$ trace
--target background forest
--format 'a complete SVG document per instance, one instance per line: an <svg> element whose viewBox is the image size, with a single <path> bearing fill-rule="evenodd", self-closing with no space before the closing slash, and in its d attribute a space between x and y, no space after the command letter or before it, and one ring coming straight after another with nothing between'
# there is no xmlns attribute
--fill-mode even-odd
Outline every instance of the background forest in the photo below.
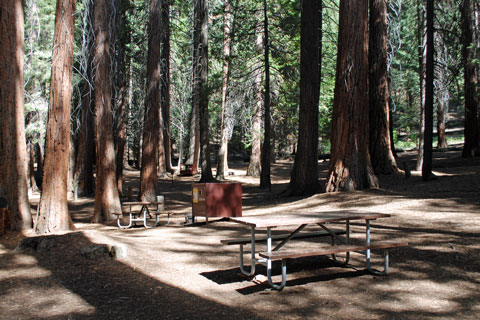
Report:
<svg viewBox="0 0 480 320"><path fill-rule="evenodd" d="M248 175L261 176L260 147L266 136L270 143L271 159L295 156L299 141L299 121L302 1L294 0L209 0L207 11L205 1L165 1L111 0L98 5L91 0L77 0L74 14L75 24L70 129L68 196L92 194L94 189L93 168L95 161L95 140L104 140L99 132L94 132L94 120L105 130L113 130L115 146L118 191L122 192L122 168L129 167L141 169L142 177L146 177L149 157L145 146L158 144L159 152L154 167L161 176L187 163L196 174L201 159L207 158L217 166L217 178L221 180L228 167L227 161L250 161ZM426 15L426 2L419 0L392 0L388 3L387 32L388 36L387 59L390 128L393 150L417 148L421 151L425 126L424 111L427 32ZM465 71L466 55L478 82L479 12L478 1L448 1L434 2L434 108L435 146L441 148L464 142ZM52 57L56 3L45 0L25 0L25 61L24 65L26 138L29 161L28 183L32 189L40 188L45 177L43 169L49 102L51 98ZM332 124L339 41L339 24L340 0L319 0L319 60L320 82L318 129L318 156L328 157L331 151ZM97 58L99 35L94 19L102 19L110 45L105 51L110 59L102 78L93 76L100 68L92 62ZM98 95L96 81L111 83L111 124L99 117L94 105ZM116 205L95 208L95 220L114 210ZM157 113L150 106L156 93L163 106ZM147 197L157 192L142 183L140 194ZM465 16L470 26L470 41L465 38ZM206 104L207 109L194 110L195 103ZM152 66L151 57L157 58L158 71ZM206 116L207 136L202 136L206 129L200 130ZM208 140L211 146L210 153L202 148ZM477 100L474 111L478 115L478 93L473 93ZM104 16L96 17L101 5ZM145 135L158 129L158 134Z"/></svg>

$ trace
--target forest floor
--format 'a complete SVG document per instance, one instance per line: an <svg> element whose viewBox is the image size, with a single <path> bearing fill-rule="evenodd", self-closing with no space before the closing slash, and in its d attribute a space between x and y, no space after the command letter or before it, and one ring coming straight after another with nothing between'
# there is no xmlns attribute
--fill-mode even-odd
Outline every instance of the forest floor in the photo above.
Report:
<svg viewBox="0 0 480 320"><path fill-rule="evenodd" d="M166 200L166 209L174 213L171 224L150 229L136 228L121 230L113 224L89 224L93 211L93 198L83 198L70 202L70 211L77 230L48 237L30 249L14 250L25 236L9 232L0 239L0 318L5 319L306 319L424 319L429 318L452 319L479 319L480 308L480 159L461 159L461 149L452 149L434 153L434 169L437 179L425 183L416 170L408 180L403 174L379 177L380 189L344 193L319 194L306 198L283 198L278 195L288 184L292 161L278 161L272 168L272 192L258 189L258 180L245 177L246 163L231 163L229 180L243 183L243 215L272 214L289 211L308 212L322 210L357 209L393 214L393 218L380 219L372 223L372 238L377 239L398 239L408 241L410 246L391 250L389 276L374 276L365 271L362 256L353 253L349 266L343 267L324 257L291 260L287 264L287 284L282 292L269 290L264 267L259 265L255 279L244 278L239 271L238 246L224 246L219 240L249 234L247 228L228 222L217 222L191 227L184 227L184 215L191 211L191 183L197 181L199 177L179 177L159 179L159 187ZM108 248L113 245L126 248L126 257L112 258L102 250L86 253L88 248ZM126 185L138 190L139 171L127 171ZM415 152L399 153L399 164L406 162L414 168ZM364 237L364 228L358 223L352 223L353 237ZM320 177L325 178L329 161L321 162L319 168ZM39 197L34 194L31 200L34 213Z"/></svg>

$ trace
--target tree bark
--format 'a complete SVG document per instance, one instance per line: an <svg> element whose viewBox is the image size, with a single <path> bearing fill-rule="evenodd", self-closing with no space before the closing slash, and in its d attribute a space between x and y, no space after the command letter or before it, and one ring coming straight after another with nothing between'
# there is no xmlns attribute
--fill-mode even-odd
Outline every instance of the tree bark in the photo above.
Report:
<svg viewBox="0 0 480 320"><path fill-rule="evenodd" d="M161 131L159 118L160 110L160 90L161 76L160 71L161 37L161 22L162 10L160 1L150 0L149 32L148 50L147 67L147 88L145 102L145 118L143 134L142 159L140 189L140 200L145 201L155 201L157 193L156 187L159 144L159 136Z"/></svg>
<svg viewBox="0 0 480 320"><path fill-rule="evenodd" d="M464 145L462 153L462 157L474 157L480 155L479 122L478 112L479 108L478 85L473 58L474 60L474 49L472 45L473 41L472 12L472 4L471 0L463 0L461 4L461 11L462 19L461 23L462 33L462 53L464 68L465 121L464 140Z"/></svg>
<svg viewBox="0 0 480 320"><path fill-rule="evenodd" d="M371 165L368 144L369 133L368 118L369 99L368 94L368 55L367 51L368 45L368 0L348 1L342 0L340 5L337 64L333 111L330 166L326 184L326 192L359 190L365 188L378 188L378 182Z"/></svg>
<svg viewBox="0 0 480 320"><path fill-rule="evenodd" d="M369 47L369 99L370 103L369 112L369 119L370 135L369 146L372 166L376 174L389 174L398 172L398 168L391 149L390 128L389 101L389 88L387 66L387 55L388 45L387 41L388 9L387 0L370 0Z"/></svg>
<svg viewBox="0 0 480 320"><path fill-rule="evenodd" d="M72 229L74 228L68 211L67 194L67 185L69 169L70 139L70 108L72 92L72 74L74 39L74 16L76 4L76 0L58 0L56 8L55 27L53 48L49 108L46 134L45 157L41 198L38 207L38 214L35 225L35 233L49 233Z"/></svg>
<svg viewBox="0 0 480 320"><path fill-rule="evenodd" d="M426 31L424 9L424 0L418 0L417 11L417 32L418 50L419 76L420 98L420 120L419 124L418 149L417 155L416 170L419 171L423 168L424 155L424 145L425 123L425 94L426 86L425 88L426 70L426 54L425 50L426 46L426 36L425 38Z"/></svg>
<svg viewBox="0 0 480 320"><path fill-rule="evenodd" d="M162 17L161 21L162 25L162 34L161 71L161 86L160 90L161 94L161 105L162 117L163 139L162 139L164 151L164 155L166 171L173 173L172 162L171 138L170 123L171 119L170 114L170 39L170 0L164 0L162 3Z"/></svg>
<svg viewBox="0 0 480 320"><path fill-rule="evenodd" d="M208 86L208 4L207 0L195 0L194 14L193 57L193 68L194 90L193 95L197 97L193 99L198 105L198 110L200 129L200 146L201 168L201 182L209 182L214 181L211 168L210 149L209 145L208 100L209 91Z"/></svg>
<svg viewBox="0 0 480 320"><path fill-rule="evenodd" d="M123 192L123 175L126 138L128 104L127 69L127 54L126 56L127 45L130 39L130 31L126 15L127 11L130 7L130 0L117 0L117 30L118 40L116 48L117 53L116 56L116 80L117 94L115 98L116 117L115 130L116 178L118 191L121 195Z"/></svg>
<svg viewBox="0 0 480 320"><path fill-rule="evenodd" d="M271 178L270 173L271 163L270 165L271 157L271 136L270 91L270 69L269 54L270 50L269 35L269 27L268 12L267 1L263 0L264 10L264 55L265 71L264 104L264 141L262 149L261 158L260 188L264 189L268 188L271 191Z"/></svg>
<svg viewBox="0 0 480 320"><path fill-rule="evenodd" d="M96 172L95 205L92 222L97 222L110 221L116 218L112 213L117 212L121 212L121 208L117 185L115 151L113 132L112 95L112 91L113 75L111 74L113 61L112 49L112 33L114 22L112 11L113 3L109 0L94 2L94 23L95 43L94 56L95 74L94 78L95 96L94 102L95 116L96 152Z"/></svg>
<svg viewBox="0 0 480 320"><path fill-rule="evenodd" d="M304 0L302 4L301 18L300 63L300 92L299 115L299 127L298 146L290 181L285 194L289 196L296 196L301 195L306 196L311 195L319 191L318 170L318 122L319 110L318 110L320 86L319 53L319 2L316 0Z"/></svg>
<svg viewBox="0 0 480 320"><path fill-rule="evenodd" d="M433 115L434 93L434 85L433 87L434 79L434 13L433 0L427 0L426 3L426 47L425 51L426 57L426 68L425 91L425 124L424 147L424 159L422 169L422 176L423 180L429 180L432 176L432 161L433 153L432 149L433 143Z"/></svg>
<svg viewBox="0 0 480 320"><path fill-rule="evenodd" d="M28 200L27 173L27 158L24 121L24 81L23 76L24 54L24 13L23 0L1 0L0 5L0 23L2 31L0 35L0 196L5 196L11 214L10 219L12 228L16 230L27 230L32 228L32 219Z"/></svg>
<svg viewBox="0 0 480 320"><path fill-rule="evenodd" d="M81 51L86 53L82 58L83 60L82 65L83 77L81 93L81 120L78 141L76 165L74 176L74 180L77 184L77 191L80 196L88 196L94 193L95 138L94 128L93 109L94 92L93 83L93 48L94 44L93 25L93 1L87 1L86 13L88 16L82 20L86 23L84 32L87 33L85 41L81 45L85 48Z"/></svg>
<svg viewBox="0 0 480 320"><path fill-rule="evenodd" d="M229 124L230 117L229 110L227 103L228 86L230 73L231 47L231 31L232 21L231 4L229 0L224 0L224 28L223 51L224 58L222 74L222 91L221 134L220 146L217 159L217 163L216 180L225 180L225 175L228 171L228 146L230 125Z"/></svg>
<svg viewBox="0 0 480 320"><path fill-rule="evenodd" d="M255 111L253 117L251 153L246 175L254 177L259 177L261 172L261 157L262 115L263 97L262 90L263 92L262 80L263 70L260 62L257 66L255 74L255 102L256 100ZM256 48L258 53L263 53L264 48L263 45L263 34L259 24L257 28Z"/></svg>

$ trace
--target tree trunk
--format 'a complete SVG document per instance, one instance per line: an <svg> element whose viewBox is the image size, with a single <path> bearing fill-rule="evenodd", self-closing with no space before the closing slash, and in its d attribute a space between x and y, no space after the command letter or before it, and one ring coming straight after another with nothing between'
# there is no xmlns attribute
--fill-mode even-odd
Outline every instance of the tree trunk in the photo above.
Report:
<svg viewBox="0 0 480 320"><path fill-rule="evenodd" d="M162 141L164 150L164 155L166 171L173 173L172 162L171 138L170 123L170 44L170 0L164 0L162 3L162 17L161 21L162 25L162 37L161 68L161 86L160 90L161 94L161 102L163 137Z"/></svg>
<svg viewBox="0 0 480 320"><path fill-rule="evenodd" d="M377 174L390 174L399 171L391 149L389 106L389 88L387 66L387 55L388 45L387 41L388 9L387 0L370 0L369 64L369 96L370 106L369 121L370 133L369 148L373 170Z"/></svg>
<svg viewBox="0 0 480 320"><path fill-rule="evenodd" d="M426 69L425 92L425 124L424 147L424 159L422 169L422 176L423 180L429 180L432 176L432 160L433 154L432 150L433 142L433 115L434 93L434 85L433 87L434 79L434 13L433 0L426 0L426 30L427 28L426 37Z"/></svg>
<svg viewBox="0 0 480 320"><path fill-rule="evenodd" d="M140 200L145 201L155 201L157 193L156 187L158 158L159 136L161 131L159 118L160 108L160 85L161 81L160 68L161 40L161 22L162 10L160 1L150 0L149 34L147 66L147 88L145 102L145 118L143 134L142 159L140 189Z"/></svg>
<svg viewBox="0 0 480 320"><path fill-rule="evenodd" d="M31 188L31 192L35 192L39 191L39 189L36 182L35 175L35 154L34 147L33 143L29 140L27 148L28 156L28 172L27 176L29 188Z"/></svg>
<svg viewBox="0 0 480 320"><path fill-rule="evenodd" d="M126 15L127 11L130 6L130 0L117 0L117 28L118 42L116 48L117 53L116 56L116 83L117 91L115 107L116 111L115 133L116 174L118 193L123 194L123 180L124 158L126 141L127 117L128 99L127 76L127 58L126 53L127 45L130 39L130 31Z"/></svg>
<svg viewBox="0 0 480 320"><path fill-rule="evenodd" d="M0 35L0 164L0 195L6 198L11 215L10 219L12 228L18 231L32 229L32 219L28 199L27 174L27 158L24 121L24 81L23 76L24 54L24 13L23 0L1 0L0 5L0 24L2 28Z"/></svg>
<svg viewBox="0 0 480 320"><path fill-rule="evenodd" d="M261 157L262 115L263 97L262 90L263 92L262 80L263 70L259 62L257 66L255 74L255 102L256 100L255 110L253 118L251 153L246 175L254 177L259 177L261 172ZM256 48L258 53L262 53L264 49L263 42L263 35L259 24L257 28Z"/></svg>
<svg viewBox="0 0 480 320"><path fill-rule="evenodd" d="M227 103L228 86L230 73L231 47L231 31L232 21L231 4L229 0L224 0L224 34L223 47L224 61L222 73L222 91L221 134L220 146L217 159L217 163L216 180L225 180L225 175L228 171L228 145L230 126L229 122L230 118L229 107Z"/></svg>
<svg viewBox="0 0 480 320"><path fill-rule="evenodd" d="M448 148L446 132L446 118L445 114L448 109L449 95L448 80L446 76L448 73L448 49L444 40L440 33L437 31L435 44L437 45L438 59L440 65L436 69L437 79L436 83L437 91L437 110L436 114L437 118L437 149L444 149Z"/></svg>
<svg viewBox="0 0 480 320"><path fill-rule="evenodd" d="M72 229L74 228L68 211L67 194L67 185L69 170L70 136L70 107L72 92L72 77L74 34L74 16L76 4L76 0L58 0L56 8L55 28L52 58L52 65L48 119L47 123L44 168L41 199L38 208L38 214L35 225L35 233L49 233Z"/></svg>
<svg viewBox="0 0 480 320"><path fill-rule="evenodd" d="M111 1L94 1L94 17L95 49L94 56L95 74L94 78L95 96L94 102L95 108L96 160L96 172L95 205L92 222L97 222L110 221L116 218L112 213L117 212L121 212L121 208L117 185L115 151L113 135L112 92L113 75L111 74L113 61L111 37L114 23Z"/></svg>
<svg viewBox="0 0 480 320"><path fill-rule="evenodd" d="M91 26L93 22L93 2L88 0L87 7L85 10L88 17L83 19L86 23L84 32L87 33L86 39L81 45L85 48L81 50L87 54L82 57L83 61L83 79L81 94L81 121L78 139L76 166L74 176L74 180L77 184L77 191L80 196L88 196L94 194L94 175L95 151L95 135L94 130L93 107L94 91L92 86L93 80L92 70L93 60L93 53L94 37Z"/></svg>
<svg viewBox="0 0 480 320"><path fill-rule="evenodd" d="M300 93L299 116L299 127L298 146L290 181L285 194L290 196L295 195L295 196L302 195L306 196L311 195L319 191L318 170L318 122L319 110L318 110L320 86L319 59L319 8L320 3L316 0L304 0L301 13L300 67Z"/></svg>
<svg viewBox="0 0 480 320"><path fill-rule="evenodd" d="M268 9L266 0L263 1L264 9L264 57L265 65L264 110L265 111L264 118L264 143L262 148L261 161L260 188L265 189L267 188L271 190L270 162L271 160L271 133L270 94L270 73L269 50L270 52L269 34Z"/></svg>
<svg viewBox="0 0 480 320"><path fill-rule="evenodd" d="M208 49L208 4L207 0L195 0L194 14L193 57L193 68L194 90L193 95L197 97L193 100L198 103L200 131L200 146L201 168L201 182L209 182L214 181L211 168L210 150L209 143L208 94Z"/></svg>
<svg viewBox="0 0 480 320"><path fill-rule="evenodd" d="M462 31L462 53L464 68L464 84L465 106L465 123L464 138L465 136L464 147L462 153L462 157L473 157L480 154L479 123L478 110L479 106L478 85L475 69L474 60L473 34L472 19L472 4L471 0L463 0L461 4L461 11L462 19L461 23Z"/></svg>
<svg viewBox="0 0 480 320"><path fill-rule="evenodd" d="M369 106L368 89L368 55L367 51L368 45L368 0L359 0L357 1L341 1L340 5L337 64L333 111L330 166L326 186L327 192L356 190L366 188L378 188L378 182L371 165L368 144L369 133L368 122L368 110Z"/></svg>
<svg viewBox="0 0 480 320"><path fill-rule="evenodd" d="M423 166L424 154L424 144L425 122L425 91L426 67L425 69L426 61L426 54L425 50L426 46L426 36L425 38L426 31L423 0L418 0L419 4L417 6L417 24L418 22L417 31L418 50L419 76L420 98L420 119L419 126L418 149L416 166L416 170L420 171Z"/></svg>

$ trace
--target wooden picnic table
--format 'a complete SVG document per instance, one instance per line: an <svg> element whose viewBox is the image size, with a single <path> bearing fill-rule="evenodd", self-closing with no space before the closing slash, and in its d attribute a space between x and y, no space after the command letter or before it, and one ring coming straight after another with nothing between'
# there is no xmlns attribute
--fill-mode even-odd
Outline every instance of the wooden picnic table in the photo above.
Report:
<svg viewBox="0 0 480 320"><path fill-rule="evenodd" d="M227 240L221 240L225 244L240 244L240 271L247 276L253 276L255 272L255 262L266 264L268 281L272 288L282 290L286 283L286 259L329 254L336 260L336 253L345 252L346 256L343 263L348 264L350 252L359 251L364 251L366 258L366 268L373 274L386 274L388 270L388 248L409 245L404 242L371 242L370 227L370 221L380 218L386 218L392 216L388 214L362 211L351 210L347 211L333 211L302 213L276 214L236 217L231 217L228 221L248 226L251 230L249 238L245 238L243 242L235 238L235 242ZM320 244L311 249L302 248L293 250L279 250L292 239L301 238L302 230L308 225L318 225L331 237L332 241L331 245ZM365 220L365 245L350 245L350 220ZM380 272L372 269L370 265L370 249L383 249L385 258L384 271ZM255 234L256 228L266 228L267 251L259 253L260 258L256 259L255 245L256 241ZM275 284L272 279L272 261L282 260L282 278L280 284ZM245 268L243 260L243 247L246 243L251 245L251 266L249 271ZM296 229L282 237L272 236L272 228L296 226ZM334 222L345 222L345 232L334 231L325 225ZM273 247L273 241L280 238L280 243ZM336 239L344 243L340 245L335 245ZM340 234L345 237L340 238Z"/></svg>
<svg viewBox="0 0 480 320"><path fill-rule="evenodd" d="M120 228L129 228L133 226L137 222L142 222L145 228L151 228L147 223L147 219L148 217L152 218L152 214L155 215L155 226L159 225L159 216L162 212L157 207L165 203L162 201L130 201L126 202L122 202L122 206L129 206L129 225L122 225L120 219L124 212L117 213L113 213L118 216L117 223ZM157 209L153 212L149 209L156 206ZM133 207L137 207L140 206L139 210L132 209ZM169 222L169 214L168 216L168 224Z"/></svg>

